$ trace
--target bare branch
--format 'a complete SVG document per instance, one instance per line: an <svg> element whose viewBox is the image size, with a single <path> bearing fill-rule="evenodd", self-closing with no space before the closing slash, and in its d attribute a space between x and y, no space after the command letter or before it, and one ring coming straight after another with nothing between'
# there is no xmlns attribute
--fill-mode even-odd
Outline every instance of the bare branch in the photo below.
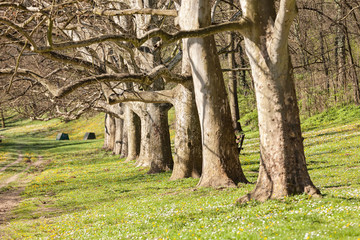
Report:
<svg viewBox="0 0 360 240"><path fill-rule="evenodd" d="M56 97L62 97L72 92L80 87L88 86L87 85L101 82L105 83L106 82L131 82L145 85L149 85L153 83L155 79L162 77L168 82L182 83L191 79L180 75L172 74L165 66L161 65L153 69L149 74L136 73L130 74L132 73L122 73L106 74L98 75L81 79L73 82L61 88L53 87L49 85L47 86L50 92Z"/></svg>
<svg viewBox="0 0 360 240"><path fill-rule="evenodd" d="M125 91L121 94L111 94L108 99L108 103L112 105L117 103L126 102L134 102L155 103L171 103L174 98L174 91L172 90L164 90L160 91L145 91L141 92L129 91Z"/></svg>
<svg viewBox="0 0 360 240"><path fill-rule="evenodd" d="M25 6L18 3L3 2L5 3L0 3L0 8L8 8L13 7L11 8L19 9L24 11L35 12L39 12L40 10L39 8L35 7L25 7Z"/></svg>
<svg viewBox="0 0 360 240"><path fill-rule="evenodd" d="M251 71L251 68L235 68L231 69L222 69L222 72L237 71Z"/></svg>
<svg viewBox="0 0 360 240"><path fill-rule="evenodd" d="M360 8L360 4L359 6L353 7L345 16L338 20L338 22L345 20L352 12L359 8Z"/></svg>
<svg viewBox="0 0 360 240"><path fill-rule="evenodd" d="M59 88L43 77L41 75L26 69L18 69L17 73L32 77L33 79L41 84L49 90L54 97L63 97L69 94L77 89L88 85L97 83L116 82L131 82L145 85L149 85L153 83L155 79L162 77L168 82L184 83L192 78L186 77L180 75L172 74L165 66L161 65L153 69L149 74L133 73L135 74L125 73L103 74L84 78L74 81L63 87ZM0 69L0 75L12 74L14 73L14 69Z"/></svg>
<svg viewBox="0 0 360 240"><path fill-rule="evenodd" d="M66 64L74 65L77 66L100 73L104 73L105 71L104 69L97 65L91 62L86 61L86 60L74 57L72 57L58 53L52 51L48 52L40 53L42 56L52 60ZM31 51L30 46L29 44L18 39L11 35L7 34L5 35L3 35L3 36L21 47L27 46L26 47L27 50Z"/></svg>
<svg viewBox="0 0 360 240"><path fill-rule="evenodd" d="M19 26L11 21L5 18L1 17L0 18L0 23L2 23L14 29L20 33L21 35L27 39L34 49L38 48L34 40L25 32L21 26Z"/></svg>
<svg viewBox="0 0 360 240"><path fill-rule="evenodd" d="M129 15L138 14L151 15L155 15L170 16L177 17L178 15L177 11L175 10L170 10L152 9L148 8L136 9L113 10L109 10L96 8L93 11L93 13L101 16L114 16Z"/></svg>
<svg viewBox="0 0 360 240"><path fill-rule="evenodd" d="M134 36L125 34L115 35L103 35L99 37L96 37L78 41L73 41L58 43L54 43L52 47L40 47L36 48L36 52L40 53L45 52L56 50L60 50L83 47L90 46L90 45L105 42L116 42L120 41L132 43L135 47L139 47L148 40L155 37L160 37L165 45L172 43L184 38L204 37L207 36L226 31L239 31L241 32L248 28L250 23L247 19L241 19L243 20L214 25L194 30L184 31L180 31L174 34L168 33L161 29L154 29L148 32L143 36L139 38Z"/></svg>

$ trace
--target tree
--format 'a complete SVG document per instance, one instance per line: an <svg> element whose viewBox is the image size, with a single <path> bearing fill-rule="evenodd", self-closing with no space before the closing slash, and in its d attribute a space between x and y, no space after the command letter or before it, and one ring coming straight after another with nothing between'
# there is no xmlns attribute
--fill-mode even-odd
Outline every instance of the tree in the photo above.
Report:
<svg viewBox="0 0 360 240"><path fill-rule="evenodd" d="M260 3L256 1L244 0L241 5L245 19L250 22L244 33L246 52L249 58L255 85L259 122L260 142L260 164L259 175L255 189L250 193L238 200L240 203L254 199L262 201L269 199L275 199L294 194L305 193L312 195L320 194L319 190L314 186L307 171L300 125L292 68L288 50L288 36L292 22L296 15L297 11L295 0L281 0L277 13L274 0L265 0Z"/></svg>
<svg viewBox="0 0 360 240"><path fill-rule="evenodd" d="M0 108L0 114L1 118L2 128L5 128L6 127L4 113L3 108Z"/></svg>
<svg viewBox="0 0 360 240"><path fill-rule="evenodd" d="M242 171L238 156L237 148L234 141L235 137L231 119L231 114L220 64L217 54L215 41L213 36L209 36L202 38L192 38L188 39L186 47L189 55L191 66L194 85L196 105L199 115L202 137L203 169L200 181L198 186L236 186L237 183L247 181ZM192 30L209 26L211 22L211 7L208 1L200 0L183 0L179 14L179 23L182 30Z"/></svg>
<svg viewBox="0 0 360 240"><path fill-rule="evenodd" d="M57 97L72 92L79 87L98 82L134 82L148 86L160 78L184 84L186 77L172 73L168 68L162 66L156 67L146 73L108 73L101 70L101 66L82 62L75 58L70 59L56 52L114 42L124 42L139 49L148 39L161 38L160 47L188 37L184 50L189 57L194 85L195 97L201 129L203 160L202 175L198 186L234 186L239 182L247 182L238 159L229 105L213 34L225 31L237 31L244 36L246 52L249 58L256 93L259 122L261 159L259 177L254 191L240 199L239 202L247 201L251 199L264 200L303 192L313 195L320 194L312 183L306 168L293 75L288 49L288 36L291 24L296 14L295 0L280 0L277 13L274 0L253 1L240 0L243 15L240 21L210 25L210 4L204 0L183 0L178 17L181 31L169 33L161 29L153 29L140 36L129 35L121 33L113 35L90 36L80 40L49 44L49 46L38 45L21 27L6 19L0 18L0 22L14 29L26 39L26 43L11 35L4 35L10 40L15 40L25 49L47 57L60 58L65 62L92 69L100 69L91 76L85 76L59 89L42 77L36 76L37 80L45 86ZM172 94L167 90L142 92L142 97L149 95ZM169 10L161 13L170 14ZM136 13L142 12L136 9Z"/></svg>

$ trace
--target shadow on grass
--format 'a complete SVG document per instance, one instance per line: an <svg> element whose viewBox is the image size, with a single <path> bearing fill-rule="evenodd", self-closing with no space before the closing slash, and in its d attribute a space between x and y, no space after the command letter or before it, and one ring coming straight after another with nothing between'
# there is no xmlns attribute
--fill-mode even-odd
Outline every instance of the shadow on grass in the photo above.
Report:
<svg viewBox="0 0 360 240"><path fill-rule="evenodd" d="M346 150L354 149L358 149L360 145L350 145L352 146L342 147L340 150L339 147L333 147L332 149L325 151L319 151L314 153L308 154L307 153L307 158L315 156L319 156L329 154L336 153Z"/></svg>
<svg viewBox="0 0 360 240"><path fill-rule="evenodd" d="M15 138L14 141L6 142L4 142L0 145L3 146L5 151L15 152L20 150L23 151L27 151L31 152L35 150L36 150L36 152L48 150L63 147L70 147L68 146L79 147L87 144L90 142L82 141L84 142L76 141L58 141L52 140L30 141L23 141L15 142L16 140Z"/></svg>
<svg viewBox="0 0 360 240"><path fill-rule="evenodd" d="M312 166L314 167L308 166L307 169L309 170L322 169L337 168L341 166L345 166L347 164L335 164L333 165L329 165L323 166L325 165L316 166ZM313 162L312 164L314 164Z"/></svg>
<svg viewBox="0 0 360 240"><path fill-rule="evenodd" d="M324 140L314 142L310 143L307 144L305 140L304 146L306 147L310 147L316 145L329 143L333 142L337 142L345 140L348 140L354 138L359 137L359 135L355 135L347 136L339 135L338 138L332 138ZM354 129L349 130L336 132L334 132L317 135L313 137L306 137L305 139L317 138L321 136L330 136L342 133L350 132L354 132Z"/></svg>

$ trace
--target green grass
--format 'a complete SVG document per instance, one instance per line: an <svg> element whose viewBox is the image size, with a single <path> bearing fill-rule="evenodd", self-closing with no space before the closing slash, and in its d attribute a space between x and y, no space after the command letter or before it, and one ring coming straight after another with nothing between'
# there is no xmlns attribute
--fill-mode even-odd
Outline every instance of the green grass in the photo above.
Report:
<svg viewBox="0 0 360 240"><path fill-rule="evenodd" d="M0 149L0 156L14 158L19 150L31 156L43 155L50 162L41 173L32 169L28 177L32 181L26 186L21 203L13 212L16 217L6 225L0 227L5 239L203 239L360 239L360 115L351 115L357 111L354 107L348 107L342 113L344 119L352 119L346 123L324 115L312 118L324 120L306 120L305 149L309 171L314 182L325 196L321 199L313 199L306 195L292 196L279 200L273 200L263 203L253 202L240 206L234 204L236 199L250 191L255 184L241 185L237 188L222 189L196 188L197 179L185 179L177 181L169 181L170 173L151 175L145 174L147 169L134 167L133 163L124 163L122 159L101 150L102 140L86 142L82 141L54 141L43 132L36 136L26 134L28 123L19 127L16 135L10 139L12 128L0 133L8 137ZM250 181L255 182L257 177L259 153L258 132L247 130L243 153L240 157L244 171ZM53 131L63 127L60 123Z"/></svg>

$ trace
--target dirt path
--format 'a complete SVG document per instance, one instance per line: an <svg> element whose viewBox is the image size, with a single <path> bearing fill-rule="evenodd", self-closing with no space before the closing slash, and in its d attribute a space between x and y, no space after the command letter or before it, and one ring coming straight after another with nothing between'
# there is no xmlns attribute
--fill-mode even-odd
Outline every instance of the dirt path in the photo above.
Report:
<svg viewBox="0 0 360 240"><path fill-rule="evenodd" d="M11 183L17 181L20 185L20 186L14 189L12 189L3 193L0 193L0 225L5 223L9 218L10 220L10 214L9 214L12 209L18 205L21 200L21 198L20 194L24 191L26 183L29 181L20 181L20 176L25 172L32 167L40 167L44 162L43 157L39 156L37 161L29 165L21 172L7 179L2 183L0 183L0 189L7 186ZM3 172L6 168L11 166L22 161L23 156L20 154L17 160L3 168ZM0 236L1 238L1 233Z"/></svg>
<svg viewBox="0 0 360 240"><path fill-rule="evenodd" d="M23 159L23 155L21 154L20 153L16 161L13 162L0 169L0 173L3 172L8 168L16 164L20 163Z"/></svg>

